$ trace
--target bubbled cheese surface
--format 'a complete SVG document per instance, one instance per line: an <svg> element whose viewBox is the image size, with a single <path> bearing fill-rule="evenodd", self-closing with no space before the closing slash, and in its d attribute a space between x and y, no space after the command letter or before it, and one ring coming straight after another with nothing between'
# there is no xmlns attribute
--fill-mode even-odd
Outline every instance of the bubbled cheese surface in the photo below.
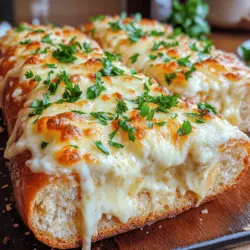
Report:
<svg viewBox="0 0 250 250"><path fill-rule="evenodd" d="M136 197L138 193L145 190L151 194L153 206L164 206L157 198L157 191L168 195L168 203L173 203L176 198L175 194L177 189L183 194L189 190L195 192L200 201L204 198L213 184L214 176L210 174L218 167L219 147L231 139L247 139L245 135L218 116L211 114L204 115L205 123L196 123L194 118L188 117L186 113L198 113L197 106L180 101L166 112L155 112L150 127L146 118L140 116L136 99L145 93L145 83L148 93L153 97L171 94L154 80L147 77L140 73L135 73L118 61L112 61L112 66L122 70L122 74L116 76L110 75L101 77L102 84L106 90L94 99L90 99L87 94L87 90L96 83L96 73L103 69L103 64L100 58L105 58L104 52L100 48L98 44L80 32L70 27L65 27L61 29L41 26L31 26L24 24L29 28L19 32L12 30L5 37L0 40L1 49L4 54L0 61L1 75L1 93L6 89L11 89L6 97L1 94L2 104L8 102L14 105L23 104L13 126L5 153L5 157L10 159L20 153L29 150L33 156L25 163L33 172L69 176L76 173L80 178L81 192L81 207L83 215L83 248L89 249L91 241L91 237L96 231L97 224L103 214L116 217L124 223L137 214ZM48 93L48 85L43 83L49 77L51 82L56 83L64 70L73 86L78 86L82 93L76 101L66 101L63 96L66 90L66 85L65 81L60 81L54 94L47 95L49 105L39 114L31 115L34 110L34 100L42 101ZM52 53L59 48L59 43L69 46L77 42L81 45L74 54L76 58L72 63L64 63L54 57ZM129 126L133 127L134 141L129 139L128 132L117 125L117 122L127 116ZM112 121L108 120L106 125L102 124L90 112L105 112L114 115ZM182 136L178 135L177 131L188 118L192 126L192 132ZM138 68L150 68L146 53L138 61ZM125 103L128 108L121 116L117 118L117 105L119 101ZM124 145L121 149L110 144L110 133L117 131L112 141ZM175 166L185 165L183 176L178 176ZM83 48L83 43L88 43L92 51L86 52ZM193 87L185 87L186 94L195 93ZM51 42L44 42L43 37L50 35ZM95 142L101 142L102 150L96 146ZM33 76L29 79L26 73L32 71ZM157 108L157 104L147 103L152 108ZM152 40L146 39L149 48L152 44ZM197 89L205 87L201 82ZM206 75L200 71L195 74ZM110 43L116 41L110 37ZM29 44L22 44L29 39ZM39 33L34 30L44 30ZM208 82L214 79L206 78ZM124 49L121 45L120 52ZM35 76L39 76L37 81Z"/></svg>

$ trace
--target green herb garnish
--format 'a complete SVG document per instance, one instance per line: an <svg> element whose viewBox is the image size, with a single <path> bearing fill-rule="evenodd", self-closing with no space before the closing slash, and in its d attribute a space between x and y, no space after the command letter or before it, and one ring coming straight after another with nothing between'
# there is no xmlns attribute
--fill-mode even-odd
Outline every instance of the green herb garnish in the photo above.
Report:
<svg viewBox="0 0 250 250"><path fill-rule="evenodd" d="M192 131L192 127L191 123L187 120L184 120L182 126L177 130L177 134L180 136L183 136L191 133Z"/></svg>
<svg viewBox="0 0 250 250"><path fill-rule="evenodd" d="M90 115L94 117L96 120L97 118L98 123L100 123L102 125L108 125L108 122L114 120L114 114L113 114L109 112L91 112Z"/></svg>
<svg viewBox="0 0 250 250"><path fill-rule="evenodd" d="M71 45L59 44L60 48L59 48L53 52L52 56L61 62L64 63L71 63L73 62L78 58L73 55L77 52L77 48L78 44L76 43Z"/></svg>
<svg viewBox="0 0 250 250"><path fill-rule="evenodd" d="M135 54L129 58L133 64L134 63L137 61L137 60L139 56L139 53L137 53Z"/></svg>
<svg viewBox="0 0 250 250"><path fill-rule="evenodd" d="M44 64L49 68L56 68L58 67L54 64Z"/></svg>
<svg viewBox="0 0 250 250"><path fill-rule="evenodd" d="M92 22L104 20L105 16L104 18L104 15L100 15L96 17L90 17L90 21L92 21Z"/></svg>
<svg viewBox="0 0 250 250"><path fill-rule="evenodd" d="M124 145L113 141L109 140L109 144L114 147L119 148L123 148L124 146Z"/></svg>
<svg viewBox="0 0 250 250"><path fill-rule="evenodd" d="M103 91L106 91L106 89L103 85L103 82L101 78L101 74L102 73L98 72L96 74L95 80L95 84L87 89L87 99L93 100L99 96Z"/></svg>
<svg viewBox="0 0 250 250"><path fill-rule="evenodd" d="M94 141L95 146L106 155L109 155L110 154L108 150L104 147L101 141Z"/></svg>
<svg viewBox="0 0 250 250"><path fill-rule="evenodd" d="M177 77L176 73L167 73L169 74L164 74L165 80L168 85L169 85L173 82L171 81Z"/></svg>
<svg viewBox="0 0 250 250"><path fill-rule="evenodd" d="M83 45L83 49L85 53L91 53L93 50L90 45L90 43L84 42Z"/></svg>
<svg viewBox="0 0 250 250"><path fill-rule="evenodd" d="M178 0L174 0L173 3L173 10L168 20L168 22L172 24L175 28L177 28L191 37L201 38L203 37L210 32L210 28L206 20L205 20L209 10L208 5L204 0L187 0L185 4L181 4Z"/></svg>
<svg viewBox="0 0 250 250"><path fill-rule="evenodd" d="M79 110L71 110L71 112L81 115L86 114L86 113Z"/></svg>
<svg viewBox="0 0 250 250"><path fill-rule="evenodd" d="M43 141L42 140L40 147L41 145L41 149L44 149L46 147L48 147L46 146L50 143Z"/></svg>
<svg viewBox="0 0 250 250"><path fill-rule="evenodd" d="M25 74L26 78L29 79L33 78L34 75L32 71L30 70L31 71L27 71Z"/></svg>
<svg viewBox="0 0 250 250"><path fill-rule="evenodd" d="M46 35L41 39L41 42L45 43L52 44L52 41L50 37L50 34Z"/></svg>
<svg viewBox="0 0 250 250"><path fill-rule="evenodd" d="M24 41L23 41L19 43L23 45L30 44L32 42L31 39L27 39Z"/></svg>
<svg viewBox="0 0 250 250"><path fill-rule="evenodd" d="M242 51L242 56L244 60L247 64L250 64L250 49L247 48L243 46L240 46L240 47Z"/></svg>
<svg viewBox="0 0 250 250"><path fill-rule="evenodd" d="M16 33L17 32L21 32L27 30L31 31L32 29L28 27L23 24L21 24L15 28Z"/></svg>

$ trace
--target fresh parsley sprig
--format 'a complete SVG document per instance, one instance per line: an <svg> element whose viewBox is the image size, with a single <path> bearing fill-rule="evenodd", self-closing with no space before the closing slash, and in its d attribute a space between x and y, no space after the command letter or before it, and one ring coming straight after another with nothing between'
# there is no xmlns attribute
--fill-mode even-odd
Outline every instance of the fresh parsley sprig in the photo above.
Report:
<svg viewBox="0 0 250 250"><path fill-rule="evenodd" d="M187 116L194 118L196 118L196 122L199 123L205 123L205 121L204 116L208 114L216 115L217 113L216 108L211 105L207 103L198 103L197 107L199 112L200 113L186 113Z"/></svg>
<svg viewBox="0 0 250 250"><path fill-rule="evenodd" d="M47 95L46 94L43 96L43 100L37 100L39 99L34 100L30 107L31 108L34 110L30 113L29 114L30 117L38 115L37 119L33 122L36 122L39 118L41 114L42 114L44 110L48 108L51 104L49 101L49 99Z"/></svg>
<svg viewBox="0 0 250 250"><path fill-rule="evenodd" d="M103 85L103 80L101 78L101 74L102 73L98 72L96 74L95 80L95 84L90 87L88 87L86 95L87 95L87 99L93 100L99 96L103 91L106 91L106 89Z"/></svg>
<svg viewBox="0 0 250 250"><path fill-rule="evenodd" d="M209 8L207 3L203 0L187 0L185 4L181 4L178 0L174 0L173 3L173 9L171 14L169 18L168 17L168 22L172 24L175 28L185 33L191 37L202 38L210 32L210 28L206 20L205 19L208 13Z"/></svg>
<svg viewBox="0 0 250 250"><path fill-rule="evenodd" d="M111 155L110 154L107 148L105 147L104 146L101 141L94 141L95 146L102 152L106 155L109 156L107 155Z"/></svg>
<svg viewBox="0 0 250 250"><path fill-rule="evenodd" d="M192 131L192 126L190 122L188 121L190 120L187 120L183 121L183 123L181 127L177 130L177 134L180 136L184 136L191 133Z"/></svg>
<svg viewBox="0 0 250 250"><path fill-rule="evenodd" d="M78 43L75 43L71 45L59 44L59 48L52 53L53 57L60 61L60 62L65 63L71 63L78 59L74 55L77 51Z"/></svg>
<svg viewBox="0 0 250 250"><path fill-rule="evenodd" d="M75 102L80 99L82 92L79 85L78 84L74 84L74 86L68 75L67 75L65 71L64 71L61 76L61 80L64 81L66 87L65 88L65 92L64 90L63 97L64 101L69 102Z"/></svg>

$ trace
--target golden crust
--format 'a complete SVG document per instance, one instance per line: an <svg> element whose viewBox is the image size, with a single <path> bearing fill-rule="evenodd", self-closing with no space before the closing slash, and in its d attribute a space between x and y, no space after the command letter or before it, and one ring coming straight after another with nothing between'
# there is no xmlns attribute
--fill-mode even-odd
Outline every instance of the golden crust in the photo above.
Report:
<svg viewBox="0 0 250 250"><path fill-rule="evenodd" d="M26 160L31 156L27 151L25 154L20 155L12 160L11 174L16 205L21 216L25 223L32 231L38 240L54 248L66 249L69 248L76 248L82 245L82 240L80 236L71 238L70 240L64 240L61 238L54 238L46 233L39 230L32 224L32 217L34 210L34 204L36 196L40 189L52 182L56 183L60 179L64 177L50 177L43 174L32 173L24 164ZM114 217L112 219L114 223L112 227L104 228L98 230L98 234L92 237L92 242L98 241L113 236L133 230L166 218L171 218L196 206L197 196L192 192L187 192L184 197L179 195L178 205L171 209L166 205L164 211L151 213L131 218L124 224ZM217 187L209 192L209 193L200 204L205 203L215 198L226 191L235 187L238 182L247 171L249 166L249 156L246 156L244 163L244 168L238 176L227 185ZM230 145L242 145L247 147L250 153L250 147L246 141L231 141ZM106 219L104 216L98 224L102 224ZM144 193L140 195L145 195L150 199L150 193ZM69 179L65 179L66 183ZM74 178L78 178L74 176Z"/></svg>

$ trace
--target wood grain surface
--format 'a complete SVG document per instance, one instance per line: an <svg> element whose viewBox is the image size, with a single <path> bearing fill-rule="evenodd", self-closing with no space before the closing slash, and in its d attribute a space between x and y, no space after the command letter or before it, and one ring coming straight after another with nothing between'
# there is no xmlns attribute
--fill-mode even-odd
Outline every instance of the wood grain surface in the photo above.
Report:
<svg viewBox="0 0 250 250"><path fill-rule="evenodd" d="M250 239L250 208L250 169L240 183L233 189L216 199L208 203L184 213L172 219L160 221L152 225L136 230L105 240L93 244L92 250L115 250L119 249L124 250L150 250L155 249L159 250L176 249L226 249L242 244L246 244ZM6 132L0 135L0 250L49 250L50 248L37 241L29 230L23 224L16 211L12 201L11 195L12 191L7 169L4 165L3 150L7 137ZM219 48L223 48L229 52L235 52L240 42L247 38L247 34L238 34L234 36L226 34L213 33L211 37ZM245 249L250 249L250 246L246 246ZM191 245L197 243L199 245ZM2 121L0 119L0 126ZM225 237L221 239L218 237Z"/></svg>

